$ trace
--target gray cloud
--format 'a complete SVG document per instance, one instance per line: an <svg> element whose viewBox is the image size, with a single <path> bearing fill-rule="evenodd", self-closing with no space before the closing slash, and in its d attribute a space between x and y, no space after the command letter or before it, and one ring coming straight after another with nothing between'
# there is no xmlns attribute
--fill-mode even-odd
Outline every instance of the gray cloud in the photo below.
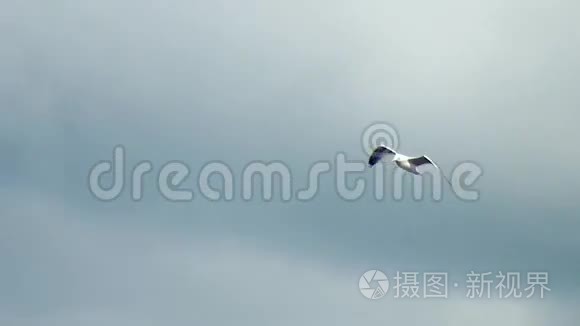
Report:
<svg viewBox="0 0 580 326"><path fill-rule="evenodd" d="M566 304L554 305L554 301L491 301L486 304L465 299L459 295L448 301L420 301L414 303L389 299L370 303L360 295L356 286L360 270L334 268L326 262L266 247L258 247L224 236L203 234L194 230L190 234L127 224L127 216L110 219L95 215L88 219L86 213L61 205L58 199L35 198L36 207L24 209L16 199L14 206L4 207L0 238L5 265L2 285L5 290L0 298L3 306L0 320L9 325L29 325L41 323L48 325L93 325L104 322L114 325L137 324L155 325L160 323L181 324L189 323L218 324L232 323L259 324L275 320L288 325L299 323L325 324L331 321L336 324L389 322L444 325L507 323L511 325L540 325L555 316L568 325L578 316L570 311Z"/></svg>
<svg viewBox="0 0 580 326"><path fill-rule="evenodd" d="M445 1L436 3L365 1L356 4L323 1L263 2L173 1L165 5L127 0L94 2L60 1L22 1L8 5L0 14L0 104L4 113L0 122L1 241L1 258L6 261L0 274L2 318L8 324L156 324L172 319L173 324L242 322L343 323L390 320L402 322L403 314L429 310L409 323L418 324L449 321L458 324L477 319L485 323L521 325L571 324L577 316L567 302L578 302L577 188L580 178L571 162L578 158L576 147L579 68L578 4L573 1ZM150 159L156 168L169 160L184 160L194 169L213 159L225 161L238 171L251 160L281 160L290 165L297 179L305 182L307 167L315 161L332 159L337 152L345 152L349 159L365 159L360 146L360 132L373 121L388 121L399 129L402 149L410 153L427 153L448 170L461 160L476 160L486 172L478 184L483 197L477 203L463 203L448 197L442 202L344 202L334 196L331 176L321 181L321 194L311 203L247 202L170 204L147 188L143 202L132 203L126 193L118 202L102 203L92 198L85 183L89 168L98 161L110 158L114 144L125 145L130 163ZM431 269L462 273L469 269L549 269L553 278L553 299L545 303L477 303L462 302L369 305L351 288L362 271L373 267ZM274 284L280 277L286 281L275 290L255 283Z"/></svg>

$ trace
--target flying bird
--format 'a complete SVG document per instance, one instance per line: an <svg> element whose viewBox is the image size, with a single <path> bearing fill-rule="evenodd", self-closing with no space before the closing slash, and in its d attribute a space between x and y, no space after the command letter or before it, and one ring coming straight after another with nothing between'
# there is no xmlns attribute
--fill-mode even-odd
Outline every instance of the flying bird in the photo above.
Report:
<svg viewBox="0 0 580 326"><path fill-rule="evenodd" d="M370 167L372 167L386 156L393 155L392 161L399 167L406 171L416 175L420 175L423 173L418 168L431 165L440 171L439 167L428 157L424 155L417 157L411 157L398 153L394 150L384 145L379 145L373 152L370 157L368 163ZM445 180L451 185L451 183L443 173L441 172Z"/></svg>

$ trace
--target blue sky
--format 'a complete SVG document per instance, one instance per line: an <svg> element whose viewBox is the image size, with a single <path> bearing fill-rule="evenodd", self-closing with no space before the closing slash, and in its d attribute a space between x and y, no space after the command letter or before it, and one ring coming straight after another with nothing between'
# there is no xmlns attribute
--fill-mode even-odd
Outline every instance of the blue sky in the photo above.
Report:
<svg viewBox="0 0 580 326"><path fill-rule="evenodd" d="M573 1L456 1L428 2L360 1L356 3L329 1L171 1L167 3L127 1L60 1L6 3L0 15L0 105L0 224L0 324L5 325L224 325L396 323L442 325L573 325L577 320L579 260L578 219L580 176L572 163L580 156L576 148L580 74L579 4ZM96 161L110 160L114 145L124 145L129 164L149 159L156 170L170 160L183 160L195 171L214 159L229 163L238 174L250 161L282 161L290 167L298 185L306 183L308 166L319 160L333 160L339 151L352 160L366 160L359 141L364 128L375 121L387 121L399 130L400 148L409 153L429 153L446 172L466 159L480 164L485 174L476 182L482 198L468 203L447 195L442 202L386 199L377 203L370 194L352 203L337 197L331 175L322 178L320 195L308 202L254 201L211 202L200 198L188 203L168 203L156 192L154 174L147 176L144 200L134 203L127 192L109 204L95 199L88 190L87 174ZM545 300L468 300L460 290L444 301L384 299L371 303L358 292L358 278L373 267L392 275L396 271L446 271L461 283L469 270L549 271L552 290Z"/></svg>

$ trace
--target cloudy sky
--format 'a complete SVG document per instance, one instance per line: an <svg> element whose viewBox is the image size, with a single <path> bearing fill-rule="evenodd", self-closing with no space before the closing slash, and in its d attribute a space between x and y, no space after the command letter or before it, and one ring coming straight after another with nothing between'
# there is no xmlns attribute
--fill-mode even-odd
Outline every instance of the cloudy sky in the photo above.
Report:
<svg viewBox="0 0 580 326"><path fill-rule="evenodd" d="M0 325L272 325L349 325L367 323L426 325L575 325L580 317L580 249L578 209L580 177L573 163L580 155L577 147L580 98L580 4L574 0L408 1L184 1L39 1L27 0L3 3L0 12L0 246ZM485 172L475 185L481 196L478 201L462 202L445 188L443 200L393 200L388 191L383 201L374 200L370 185L361 200L345 201L337 195L332 172L321 177L319 193L312 200L283 202L277 192L272 201L240 199L242 169L252 161L283 161L291 170L294 191L307 185L309 167L317 161L333 162L338 152L355 161L366 160L360 138L366 126L381 120L397 127L400 149L411 154L428 153L447 172L464 160L477 163ZM460 287L450 290L449 299L395 299L392 288L382 300L369 301L358 290L359 277L369 269L382 269L391 279L397 271L444 272ZM549 272L551 290L544 299L466 299L466 273L471 272ZM145 176L143 200L132 201L129 181L118 199L106 203L92 196L87 183L89 171L98 161L111 160L114 146L125 146L127 169L146 159L153 164L153 172ZM233 201L208 201L198 192L196 174L207 162L222 161L232 168L236 189ZM182 186L195 190L193 202L167 202L156 188L156 176L164 163L180 160L193 171ZM358 175L369 182L374 173L367 169Z"/></svg>

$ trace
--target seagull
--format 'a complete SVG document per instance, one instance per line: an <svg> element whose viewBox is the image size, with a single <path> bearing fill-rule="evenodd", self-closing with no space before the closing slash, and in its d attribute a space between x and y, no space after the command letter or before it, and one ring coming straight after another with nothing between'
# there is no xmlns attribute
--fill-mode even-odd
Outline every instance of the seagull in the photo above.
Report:
<svg viewBox="0 0 580 326"><path fill-rule="evenodd" d="M368 163L369 167L373 167L377 163L384 157L388 155L393 155L392 163L393 162L402 169L415 175L420 175L423 173L417 168L430 165L441 171L439 167L428 157L425 155L417 157L411 157L398 153L394 150L384 145L379 145L373 152L370 157ZM443 173L441 172L445 180L451 185L451 183Z"/></svg>

